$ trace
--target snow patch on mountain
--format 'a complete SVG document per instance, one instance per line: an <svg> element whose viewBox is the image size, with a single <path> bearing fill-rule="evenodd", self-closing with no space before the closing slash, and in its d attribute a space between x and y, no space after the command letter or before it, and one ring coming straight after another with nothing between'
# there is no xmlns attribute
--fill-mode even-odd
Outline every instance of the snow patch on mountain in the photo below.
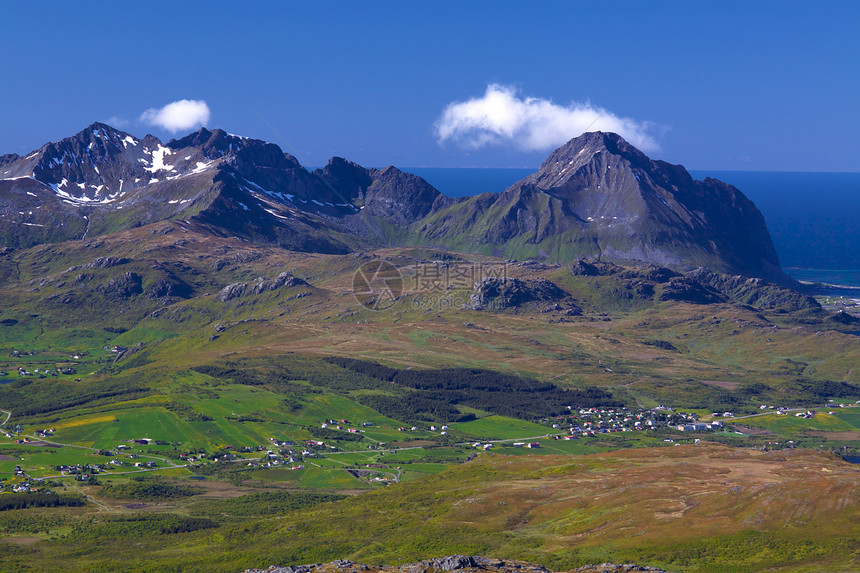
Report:
<svg viewBox="0 0 860 573"><path fill-rule="evenodd" d="M175 167L172 165L168 165L164 163L164 156L173 154L169 148L159 145L158 148L151 152L151 167L145 167L146 170L154 173L158 171L172 171Z"/></svg>

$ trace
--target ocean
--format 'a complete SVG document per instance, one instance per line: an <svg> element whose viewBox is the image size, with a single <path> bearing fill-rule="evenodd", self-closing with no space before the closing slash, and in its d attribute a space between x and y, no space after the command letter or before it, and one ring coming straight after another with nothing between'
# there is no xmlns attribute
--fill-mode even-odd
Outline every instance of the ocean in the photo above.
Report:
<svg viewBox="0 0 860 573"><path fill-rule="evenodd" d="M694 170L690 172L695 179L717 178L735 186L754 202L764 216L784 271L795 279L845 287L829 289L831 294L857 298L860 287L860 173L763 172ZM403 169L422 177L444 194L453 197L469 196L487 192L500 192L537 169L421 168Z"/></svg>

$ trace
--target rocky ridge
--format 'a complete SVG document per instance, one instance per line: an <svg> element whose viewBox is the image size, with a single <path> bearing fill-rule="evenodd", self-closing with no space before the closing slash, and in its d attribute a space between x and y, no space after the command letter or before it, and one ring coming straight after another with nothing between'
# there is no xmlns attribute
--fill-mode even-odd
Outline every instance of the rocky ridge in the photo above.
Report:
<svg viewBox="0 0 860 573"><path fill-rule="evenodd" d="M3 155L0 172L0 239L6 246L19 247L102 235L163 221L224 237L238 237L253 242L306 252L341 254L388 246L420 246L563 264L586 257L634 264L650 263L684 272L703 266L715 272L767 279L784 285L791 282L782 272L762 215L738 189L716 180L695 181L682 166L652 160L614 133L585 133L552 152L537 172L501 192L456 199L444 196L423 179L390 166L382 169L366 168L336 156L323 168L310 171L274 144L206 128L165 144L150 134L140 139L104 124L95 123L73 136L45 145L26 156Z"/></svg>

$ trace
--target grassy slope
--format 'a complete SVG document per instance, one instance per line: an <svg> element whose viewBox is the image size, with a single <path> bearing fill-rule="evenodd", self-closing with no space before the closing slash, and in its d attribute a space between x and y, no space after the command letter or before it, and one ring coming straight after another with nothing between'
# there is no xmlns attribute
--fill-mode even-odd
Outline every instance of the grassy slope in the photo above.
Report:
<svg viewBox="0 0 860 573"><path fill-rule="evenodd" d="M485 456L432 477L274 518L219 530L177 535L169 546L150 537L118 554L107 546L93 546L83 555L68 541L27 549L27 562L45 572L71 566L73 571L96 567L123 569L146 552L149 558L140 570L165 571L181 562L184 571L231 571L273 563L304 563L346 558L373 563L395 563L450 553L485 554L536 561L561 570L588 562L631 561L660 565L678 571L852 571L860 565L856 551L860 536L857 522L859 469L825 454L803 451L767 453L704 444L669 448L627 450L583 457L555 456Z"/></svg>

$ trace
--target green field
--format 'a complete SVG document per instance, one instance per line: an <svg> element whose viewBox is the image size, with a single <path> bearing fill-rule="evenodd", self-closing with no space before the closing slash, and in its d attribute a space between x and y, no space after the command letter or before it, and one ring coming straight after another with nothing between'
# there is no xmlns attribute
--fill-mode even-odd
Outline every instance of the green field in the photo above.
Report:
<svg viewBox="0 0 860 573"><path fill-rule="evenodd" d="M838 410L835 415L839 419L851 425L856 429L860 429L860 411L856 411L856 407L853 411Z"/></svg>
<svg viewBox="0 0 860 573"><path fill-rule="evenodd" d="M800 417L795 417L792 412L785 415L771 414L738 420L739 425L765 429L783 437L795 437L803 433L811 431L824 432L839 432L855 430L856 428L839 416L818 412L813 418L807 419Z"/></svg>
<svg viewBox="0 0 860 573"><path fill-rule="evenodd" d="M492 439L513 440L544 436L551 433L561 433L561 430L555 430L546 426L503 416L490 416L463 423L451 423L450 427L477 439Z"/></svg>

